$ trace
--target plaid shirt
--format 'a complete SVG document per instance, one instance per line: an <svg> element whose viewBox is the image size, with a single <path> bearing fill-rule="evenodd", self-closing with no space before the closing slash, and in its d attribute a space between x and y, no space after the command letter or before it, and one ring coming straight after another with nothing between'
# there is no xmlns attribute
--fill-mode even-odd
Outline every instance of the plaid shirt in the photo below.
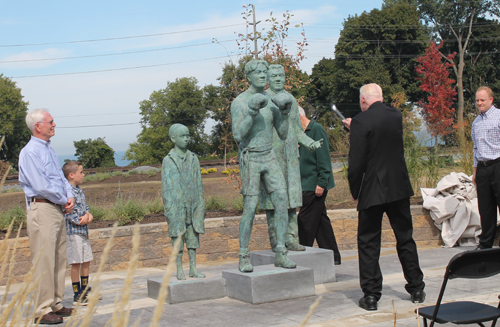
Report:
<svg viewBox="0 0 500 327"><path fill-rule="evenodd" d="M474 162L473 166L476 168L479 161L486 161L500 158L500 110L496 108L492 104L492 107L483 114L478 115L472 124L471 137L474 143L473 151L474 157Z"/></svg>
<svg viewBox="0 0 500 327"><path fill-rule="evenodd" d="M84 215L88 212L89 208L86 204L85 196L83 190L78 186L72 186L72 192L75 199L75 206L73 211L69 214L65 214L66 228L68 235L73 234L84 235L88 235L88 225L78 225L80 217Z"/></svg>

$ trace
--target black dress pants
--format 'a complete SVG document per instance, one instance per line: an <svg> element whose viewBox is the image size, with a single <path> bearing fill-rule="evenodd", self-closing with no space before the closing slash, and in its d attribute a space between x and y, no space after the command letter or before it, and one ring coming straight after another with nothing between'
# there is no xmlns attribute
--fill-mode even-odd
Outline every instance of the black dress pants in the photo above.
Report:
<svg viewBox="0 0 500 327"><path fill-rule="evenodd" d="M412 237L413 232L412 221L409 198L389 203L373 206L358 212L358 244L359 266L360 284L365 296L374 295L378 300L381 296L382 284L383 280L379 262L381 245L381 229L383 214L386 212L388 217L396 238L396 248L406 281L405 289L411 294L423 289L425 285L423 281L423 274L419 266L419 263L416 244Z"/></svg>
<svg viewBox="0 0 500 327"><path fill-rule="evenodd" d="M298 225L299 243L302 245L312 247L315 239L319 247L325 249L331 249L334 253L334 261L340 261L341 259L331 222L327 214L325 202L328 191L326 189L321 197L317 197L314 191L308 191L302 192L303 200L303 205L300 210L298 216Z"/></svg>
<svg viewBox="0 0 500 327"><path fill-rule="evenodd" d="M488 167L478 162L476 174L476 186L478 201L478 207L480 215L481 225L482 231L479 237L481 248L491 248L494 241L497 223L497 208L500 207L500 162L489 166Z"/></svg>

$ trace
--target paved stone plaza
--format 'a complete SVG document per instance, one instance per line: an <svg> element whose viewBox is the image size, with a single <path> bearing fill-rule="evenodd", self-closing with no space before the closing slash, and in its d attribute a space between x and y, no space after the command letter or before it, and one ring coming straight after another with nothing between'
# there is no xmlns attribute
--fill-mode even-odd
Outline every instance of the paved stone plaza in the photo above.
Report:
<svg viewBox="0 0 500 327"><path fill-rule="evenodd" d="M338 282L316 285L316 295L304 298L260 304L251 304L228 298L170 305L166 304L163 316L160 322L161 326L198 326L229 327L264 326L289 327L299 325L306 315L311 304L321 295L323 299L314 312L307 326L316 327L337 326L341 327L360 326L381 327L394 326L394 305L397 315L397 327L419 327L413 310L418 306L410 302L410 297L403 288L405 284L396 252L394 248L384 248L380 260L384 276L383 295L379 303L379 310L369 312L358 307L357 303L362 294L359 288L357 254L356 250L342 251L342 265L335 267ZM424 306L433 304L437 298L445 268L450 258L457 253L473 248L464 248L419 247L420 264L424 272L427 297ZM500 276L494 276L487 280L453 280L449 282L445 297L446 301L466 299L497 305L500 292ZM131 313L130 325L141 316L140 326L148 326L153 314L157 301L147 297L147 279L162 276L164 267L158 268L139 268L133 283L130 305ZM105 325L112 315L115 298L121 291L126 271L107 272L103 275L102 288L103 298L100 302L91 325L96 327ZM215 276L225 269L237 268L237 261L228 261L218 265L199 264L200 270L210 276ZM71 306L72 302L71 281L67 278L64 305ZM16 284L10 291L12 295L20 285ZM5 286L0 288L3 295ZM450 324L438 326L453 326ZM420 326L424 325L420 319Z"/></svg>

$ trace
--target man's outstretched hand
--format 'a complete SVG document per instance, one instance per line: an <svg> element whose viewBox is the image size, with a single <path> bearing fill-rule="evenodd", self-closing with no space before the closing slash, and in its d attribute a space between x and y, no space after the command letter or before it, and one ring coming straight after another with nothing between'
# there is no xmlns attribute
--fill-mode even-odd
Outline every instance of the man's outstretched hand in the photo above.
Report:
<svg viewBox="0 0 500 327"><path fill-rule="evenodd" d="M323 143L323 138L321 138L321 139L312 143L308 146L308 150L312 152L314 152L322 147Z"/></svg>

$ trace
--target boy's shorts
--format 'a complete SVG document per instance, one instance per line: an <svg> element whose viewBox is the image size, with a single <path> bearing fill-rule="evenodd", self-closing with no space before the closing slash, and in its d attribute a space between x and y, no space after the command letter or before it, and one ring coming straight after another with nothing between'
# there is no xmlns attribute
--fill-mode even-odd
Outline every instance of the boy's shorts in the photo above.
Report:
<svg viewBox="0 0 500 327"><path fill-rule="evenodd" d="M79 264L91 261L93 258L90 242L87 236L85 235L69 234L71 235L67 235L67 258L68 264Z"/></svg>
<svg viewBox="0 0 500 327"><path fill-rule="evenodd" d="M200 247L199 238L199 233L195 232L194 228L192 224L190 224L186 226L186 230L182 237L183 242L181 245L181 252L184 247L184 243L186 244L186 248L189 249L196 249ZM176 238L172 237L172 243L175 243Z"/></svg>

